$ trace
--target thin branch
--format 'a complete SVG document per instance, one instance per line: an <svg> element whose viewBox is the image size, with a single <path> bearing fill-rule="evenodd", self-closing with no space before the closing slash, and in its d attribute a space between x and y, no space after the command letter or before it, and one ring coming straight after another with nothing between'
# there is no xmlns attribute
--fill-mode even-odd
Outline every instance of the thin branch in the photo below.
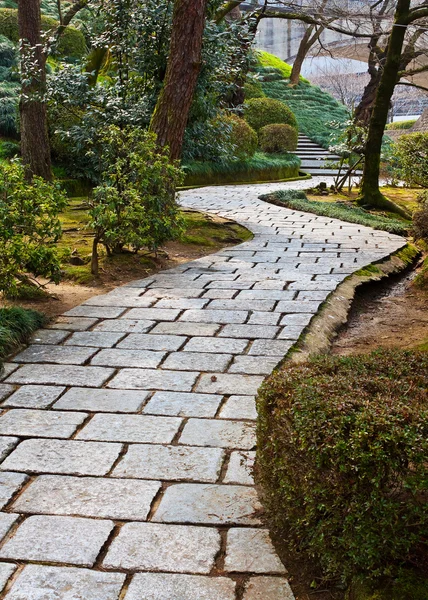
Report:
<svg viewBox="0 0 428 600"><path fill-rule="evenodd" d="M359 38L370 39L373 35L370 33L360 33L356 31L351 31L334 25L330 22L316 19L305 13L292 13L267 11L259 18L287 19L285 20L299 20L311 25L316 25L346 35Z"/></svg>
<svg viewBox="0 0 428 600"><path fill-rule="evenodd" d="M398 82L396 85L411 87L424 91L428 92L428 87L426 87L416 84L408 82Z"/></svg>

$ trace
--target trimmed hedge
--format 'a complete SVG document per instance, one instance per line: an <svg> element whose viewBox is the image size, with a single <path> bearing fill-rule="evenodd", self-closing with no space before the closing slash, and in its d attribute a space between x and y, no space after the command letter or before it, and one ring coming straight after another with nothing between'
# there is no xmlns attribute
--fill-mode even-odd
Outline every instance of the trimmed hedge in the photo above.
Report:
<svg viewBox="0 0 428 600"><path fill-rule="evenodd" d="M257 434L257 480L263 489L263 500L272 524L286 543L293 545L320 564L325 574L347 581L358 573L370 576L394 575L400 566L417 554L428 535L428 512L426 508L428 489L428 353L413 351L378 351L371 354L348 357L320 356L302 365L291 365L273 374L260 388L257 403L259 415Z"/></svg>
<svg viewBox="0 0 428 600"><path fill-rule="evenodd" d="M85 55L87 51L86 43L83 33L72 26L67 26L60 39L58 45L58 55L71 58L79 58ZM18 11L14 9L8 9L4 8L0 10L0 35L4 36L13 42L17 44L19 40L18 23ZM42 30L45 32L55 28L58 24L56 20L46 16L42 15Z"/></svg>
<svg viewBox="0 0 428 600"><path fill-rule="evenodd" d="M256 151L258 144L258 140L257 133L250 127L246 121L235 115L230 115L224 118L224 120L231 128L230 138L234 146L234 153L241 161L252 157Z"/></svg>
<svg viewBox="0 0 428 600"><path fill-rule="evenodd" d="M265 97L262 86L260 81L250 78L252 79L248 79L244 85L244 91L245 101L253 98L258 98Z"/></svg>
<svg viewBox="0 0 428 600"><path fill-rule="evenodd" d="M278 153L291 152L296 150L298 142L298 133L296 128L286 124L272 124L261 128L259 132L259 141L261 149L265 152L270 153Z"/></svg>
<svg viewBox="0 0 428 600"><path fill-rule="evenodd" d="M292 110L281 101L269 98L254 98L245 102L244 107L244 118L253 129L258 132L264 126L272 124L287 124L297 128L297 122Z"/></svg>

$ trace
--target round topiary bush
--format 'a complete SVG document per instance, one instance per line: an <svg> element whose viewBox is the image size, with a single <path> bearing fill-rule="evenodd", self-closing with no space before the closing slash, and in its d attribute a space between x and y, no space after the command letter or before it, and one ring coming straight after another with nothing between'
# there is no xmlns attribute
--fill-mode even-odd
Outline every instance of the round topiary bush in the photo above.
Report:
<svg viewBox="0 0 428 600"><path fill-rule="evenodd" d="M230 140L234 147L234 154L238 159L243 160L250 158L254 155L258 145L258 140L257 133L250 127L246 121L235 115L229 115L223 119L231 127Z"/></svg>
<svg viewBox="0 0 428 600"><path fill-rule="evenodd" d="M249 78L244 85L244 90L245 100L249 100L249 99L265 97L260 81L252 78Z"/></svg>
<svg viewBox="0 0 428 600"><path fill-rule="evenodd" d="M258 399L257 479L263 490L263 500L272 523L287 544L294 545L311 558L317 559L325 574L347 580L357 573L373 576L391 575L406 561L415 560L420 554L428 536L428 513L426 509L428 494L428 353L412 351L378 351L371 354L348 357L318 356L304 364L290 366L273 374L261 387Z"/></svg>
<svg viewBox="0 0 428 600"><path fill-rule="evenodd" d="M290 125L284 124L271 124L261 128L259 132L259 143L262 150L267 153L279 153L292 152L297 148L298 138L298 132L296 128Z"/></svg>
<svg viewBox="0 0 428 600"><path fill-rule="evenodd" d="M297 128L297 121L291 109L281 101L269 98L254 98L245 102L244 107L244 117L248 124L257 132L264 126L272 124L287 124Z"/></svg>

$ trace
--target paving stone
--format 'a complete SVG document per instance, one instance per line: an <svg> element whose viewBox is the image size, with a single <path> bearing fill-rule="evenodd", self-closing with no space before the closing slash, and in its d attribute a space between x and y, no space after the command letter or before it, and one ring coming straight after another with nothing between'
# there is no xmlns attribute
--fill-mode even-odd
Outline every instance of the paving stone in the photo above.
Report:
<svg viewBox="0 0 428 600"><path fill-rule="evenodd" d="M283 574L287 571L276 553L270 538L268 530L264 529L244 528L232 528L227 533L226 553L225 562L225 571L232 572L266 573L277 574Z"/></svg>
<svg viewBox="0 0 428 600"><path fill-rule="evenodd" d="M296 341L300 336L305 327L304 325L288 325L283 327L278 335L278 339L283 340L281 339Z"/></svg>
<svg viewBox="0 0 428 600"><path fill-rule="evenodd" d="M126 575L119 573L109 573L73 567L57 567L31 564L26 566L19 575L12 588L6 595L7 600L118 600Z"/></svg>
<svg viewBox="0 0 428 600"><path fill-rule="evenodd" d="M215 482L219 476L224 456L224 451L218 448L203 448L179 446L145 445L130 445L128 451L113 471L113 477L171 480L176 481L182 480L206 482Z"/></svg>
<svg viewBox="0 0 428 600"><path fill-rule="evenodd" d="M279 320L279 313L269 312L264 312L255 311L251 315L248 321L248 325L277 325Z"/></svg>
<svg viewBox="0 0 428 600"><path fill-rule="evenodd" d="M31 336L30 341L31 343L42 344L54 344L54 345L62 343L70 334L70 331L51 329L39 329Z"/></svg>
<svg viewBox="0 0 428 600"><path fill-rule="evenodd" d="M35 473L54 473L76 475L105 475L117 459L122 448L122 444L116 444L97 442L88 442L68 440L29 439L22 442L6 459L1 465L1 470L21 471Z"/></svg>
<svg viewBox="0 0 428 600"><path fill-rule="evenodd" d="M274 338L280 327L265 325L258 325L248 324L244 325L234 324L229 325L225 325L222 329L219 334L220 337L242 338L253 339L261 338L264 339L270 339Z"/></svg>
<svg viewBox="0 0 428 600"><path fill-rule="evenodd" d="M10 363L0 363L0 381L2 381L6 379L9 375L19 368L19 365L12 363L8 362Z"/></svg>
<svg viewBox="0 0 428 600"><path fill-rule="evenodd" d="M0 472L0 511L10 501L12 497L22 486L28 478L27 476L21 473L9 472Z"/></svg>
<svg viewBox="0 0 428 600"><path fill-rule="evenodd" d="M304 302L296 300L294 301L280 301L277 305L275 309L276 312L287 313L310 313L315 314L318 310L321 303L318 301L308 301Z"/></svg>
<svg viewBox="0 0 428 600"><path fill-rule="evenodd" d="M200 323L218 323L222 324L237 323L244 323L247 318L248 314L247 310L214 310L205 309L201 310L187 310L181 315L180 320L184 321Z"/></svg>
<svg viewBox="0 0 428 600"><path fill-rule="evenodd" d="M247 584L243 598L243 600L295 600L294 595L290 587L288 582L285 578L275 577L262 577L252 577Z"/></svg>
<svg viewBox="0 0 428 600"><path fill-rule="evenodd" d="M250 524L255 525L260 523L260 519L255 515L256 511L260 511L261 507L254 487L226 485L181 483L173 485L167 488L152 521L157 522L207 524Z"/></svg>
<svg viewBox="0 0 428 600"><path fill-rule="evenodd" d="M231 600L235 600L235 582L229 578L223 577L211 577L181 574L147 573L142 574L138 574L134 576L126 594L125 600Z"/></svg>
<svg viewBox="0 0 428 600"><path fill-rule="evenodd" d="M0 401L6 399L15 390L14 386L6 384L0 384Z"/></svg>
<svg viewBox="0 0 428 600"><path fill-rule="evenodd" d="M222 395L210 394L203 394L176 392L156 392L144 408L143 412L147 414L167 415L185 417L214 417L222 399Z"/></svg>
<svg viewBox="0 0 428 600"><path fill-rule="evenodd" d="M158 287L154 288L150 288L145 292L145 296L149 296L157 298L197 298L202 295L203 289L190 287L186 288L167 288Z"/></svg>
<svg viewBox="0 0 428 600"><path fill-rule="evenodd" d="M89 332L74 332L70 338L66 340L65 345L80 346L88 346L100 348L110 348L116 344L124 335L123 333L96 331L91 331Z"/></svg>
<svg viewBox="0 0 428 600"><path fill-rule="evenodd" d="M24 513L54 515L76 515L84 517L94 517L106 519L131 520L146 520L153 500L160 488L160 483L156 481L144 481L91 477L77 477L53 475L41 475L28 487L24 491L14 503L13 508L16 512Z"/></svg>
<svg viewBox="0 0 428 600"><path fill-rule="evenodd" d="M8 540L0 550L0 558L20 560L71 564L89 567L93 565L103 545L107 539L114 525L112 521L89 519L74 517L44 516L31 516L18 527L13 537Z"/></svg>
<svg viewBox="0 0 428 600"><path fill-rule="evenodd" d="M0 512L0 541L4 539L6 535L14 524L18 521L19 515L10 513L6 513Z"/></svg>
<svg viewBox="0 0 428 600"><path fill-rule="evenodd" d="M214 336L216 332L220 329L220 324L214 323L207 323L176 322L172 323L158 323L151 331L152 334L170 334L184 336Z"/></svg>
<svg viewBox="0 0 428 600"><path fill-rule="evenodd" d="M155 325L155 321L147 320L125 319L110 319L112 320L107 320L100 323L94 327L94 331L107 332L132 333L144 333L150 330Z"/></svg>
<svg viewBox="0 0 428 600"><path fill-rule="evenodd" d="M142 296L141 295L127 294L122 295L117 293L113 294L109 293L109 294L95 296L85 301L83 305L84 306L113 307L125 307L129 308L138 307L149 307L154 303L154 299Z"/></svg>
<svg viewBox="0 0 428 600"><path fill-rule="evenodd" d="M272 371L282 359L282 356L270 357L272 356L236 356L232 364L227 371L231 373L260 374L270 374Z"/></svg>
<svg viewBox="0 0 428 600"><path fill-rule="evenodd" d="M231 395L222 407L220 412L219 417L225 419L252 420L257 420L257 412L256 408L255 397L253 396Z"/></svg>
<svg viewBox="0 0 428 600"><path fill-rule="evenodd" d="M279 289L253 289L251 290L243 290L238 293L236 300L261 300L265 299L272 300L292 300L296 292L287 290Z"/></svg>
<svg viewBox="0 0 428 600"><path fill-rule="evenodd" d="M216 299L231 299L237 294L237 290L229 289L215 289L211 288L206 290L201 298Z"/></svg>
<svg viewBox="0 0 428 600"><path fill-rule="evenodd" d="M151 368L155 368L159 365L166 353L164 352L155 352L147 350L117 349L104 349L94 356L90 363L93 365L119 367L130 367Z"/></svg>
<svg viewBox="0 0 428 600"><path fill-rule="evenodd" d="M0 435L33 436L53 438L68 438L75 432L77 428L87 417L87 413L71 412L54 412L41 410L25 409L11 409L0 416Z"/></svg>
<svg viewBox="0 0 428 600"><path fill-rule="evenodd" d="M130 334L118 344L117 348L123 348L160 351L176 351L181 348L188 338L183 336L167 335L135 334Z"/></svg>
<svg viewBox="0 0 428 600"><path fill-rule="evenodd" d="M296 299L298 300L307 301L313 301L311 300L321 301L325 300L325 299L328 294L329 293L322 290L318 291L314 290L313 291L309 290L310 291L299 291Z"/></svg>
<svg viewBox="0 0 428 600"><path fill-rule="evenodd" d="M27 385L21 387L8 398L2 405L10 407L43 409L49 406L62 394L66 387L56 386L49 386Z"/></svg>
<svg viewBox="0 0 428 600"><path fill-rule="evenodd" d="M195 370L209 372L221 372L226 370L232 359L232 355L228 354L215 354L199 352L176 352L169 355L163 364L162 368L188 371Z"/></svg>
<svg viewBox="0 0 428 600"><path fill-rule="evenodd" d="M233 451L231 454L226 474L224 478L224 483L228 483L246 485L254 485L254 482L252 474L255 458L255 452Z"/></svg>
<svg viewBox="0 0 428 600"><path fill-rule="evenodd" d="M275 304L275 300L240 299L239 296L237 298L229 300L225 299L219 299L211 300L208 306L208 309L213 310L221 310L244 311L252 310L255 311L268 311L272 310Z"/></svg>
<svg viewBox="0 0 428 600"><path fill-rule="evenodd" d="M35 344L30 346L16 356L13 360L19 363L47 363L83 365L96 351L94 348L83 348L71 346L37 345Z"/></svg>
<svg viewBox="0 0 428 600"><path fill-rule="evenodd" d="M83 440L108 441L134 442L143 443L170 443L177 432L183 420L175 417L160 417L145 415L133 415L105 414L101 413L95 415L89 422L77 435L76 439Z"/></svg>
<svg viewBox="0 0 428 600"><path fill-rule="evenodd" d="M208 299L194 298L162 298L156 302L155 308L178 309L200 309L207 305L209 301Z"/></svg>
<svg viewBox="0 0 428 600"><path fill-rule="evenodd" d="M177 309L157 308L136 308L131 310L126 314L126 318L131 319L156 320L154 321L175 321L182 310Z"/></svg>
<svg viewBox="0 0 428 600"><path fill-rule="evenodd" d="M186 352L211 353L239 354L243 352L248 344L248 340L230 338L196 337L192 337L186 344L183 349Z"/></svg>
<svg viewBox="0 0 428 600"><path fill-rule="evenodd" d="M191 391L198 375L196 372L173 371L149 369L127 369L123 369L109 382L108 387L119 389L134 389L157 390L180 391Z"/></svg>
<svg viewBox="0 0 428 600"><path fill-rule="evenodd" d="M309 324L314 315L312 314L299 313L297 314L289 314L284 316L281 320L280 324L286 326L290 325L293 326L297 325L301 325L305 326Z"/></svg>
<svg viewBox="0 0 428 600"><path fill-rule="evenodd" d="M95 412L101 412L134 413L139 411L150 393L142 391L121 390L120 391L105 389L72 388L54 404L53 408L59 410L71 410Z"/></svg>
<svg viewBox="0 0 428 600"><path fill-rule="evenodd" d="M93 306L82 305L75 307L63 314L67 316L97 318L108 319L112 319L117 318L123 314L127 309L124 307L103 307Z"/></svg>
<svg viewBox="0 0 428 600"><path fill-rule="evenodd" d="M263 381L263 377L259 376L232 374L224 374L220 373L215 375L202 375L196 387L196 391L204 393L234 394L239 393L242 395L254 395L257 391Z"/></svg>
<svg viewBox="0 0 428 600"><path fill-rule="evenodd" d="M255 429L253 423L243 423L235 421L218 420L198 419L191 418L186 424L180 437L180 444L198 446L206 446L230 448L245 449L251 449L255 444Z"/></svg>
<svg viewBox="0 0 428 600"><path fill-rule="evenodd" d="M3 591L3 590L7 583L9 579L15 571L16 569L16 565L7 563L0 563L0 592ZM30 596L25 597L27 598L22 597L23 600L26 600L30 598Z"/></svg>
<svg viewBox="0 0 428 600"><path fill-rule="evenodd" d="M98 322L98 318L81 317L61 316L57 318L55 323L48 325L48 328L53 329L73 331L83 331L87 330Z"/></svg>
<svg viewBox="0 0 428 600"><path fill-rule="evenodd" d="M49 384L71 386L96 387L100 387L114 374L114 369L108 368L90 366L60 365L52 365L48 364L40 365L29 364L21 367L7 379L7 383L24 384Z"/></svg>
<svg viewBox="0 0 428 600"><path fill-rule="evenodd" d="M0 436L0 461L1 461L15 448L19 441L19 438L15 437L5 436Z"/></svg>
<svg viewBox="0 0 428 600"><path fill-rule="evenodd" d="M108 569L118 568L139 571L158 571L182 573L194 573L209 574L213 566L215 558L220 548L220 536L216 529L203 527L149 523L128 523L123 526L118 535L113 541L103 562L103 566Z"/></svg>

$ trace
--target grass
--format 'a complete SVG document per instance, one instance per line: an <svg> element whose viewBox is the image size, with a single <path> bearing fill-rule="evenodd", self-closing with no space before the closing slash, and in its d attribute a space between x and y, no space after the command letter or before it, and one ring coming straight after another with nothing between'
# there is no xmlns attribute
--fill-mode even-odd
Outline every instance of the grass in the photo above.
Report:
<svg viewBox="0 0 428 600"><path fill-rule="evenodd" d="M278 57L265 51L260 51L259 49L256 53L258 64L263 67L267 67L274 68L281 72L282 76L286 79L290 78L292 70L292 66L287 63ZM309 83L309 81L301 76L300 80L304 82Z"/></svg>
<svg viewBox="0 0 428 600"><path fill-rule="evenodd" d="M0 361L3 359L20 345L26 343L34 331L46 324L48 318L41 313L32 310L28 310L18 307L0 308ZM0 363L0 371L1 369L1 361Z"/></svg>
<svg viewBox="0 0 428 600"><path fill-rule="evenodd" d="M270 195L262 196L262 198L268 201L272 199L280 202L290 209L307 212L358 224L400 235L406 235L410 226L410 222L405 221L371 213L359 207L343 202L323 202L315 200L309 200L304 193L293 190L283 190Z"/></svg>
<svg viewBox="0 0 428 600"><path fill-rule="evenodd" d="M387 124L386 127L387 130L401 130L410 129L416 123L416 119L411 120L399 121L398 121Z"/></svg>
<svg viewBox="0 0 428 600"><path fill-rule="evenodd" d="M294 178L299 176L300 160L295 154L266 154L261 152L257 152L251 159L226 162L192 162L185 165L186 175L184 186L243 183L248 182L276 181Z"/></svg>

